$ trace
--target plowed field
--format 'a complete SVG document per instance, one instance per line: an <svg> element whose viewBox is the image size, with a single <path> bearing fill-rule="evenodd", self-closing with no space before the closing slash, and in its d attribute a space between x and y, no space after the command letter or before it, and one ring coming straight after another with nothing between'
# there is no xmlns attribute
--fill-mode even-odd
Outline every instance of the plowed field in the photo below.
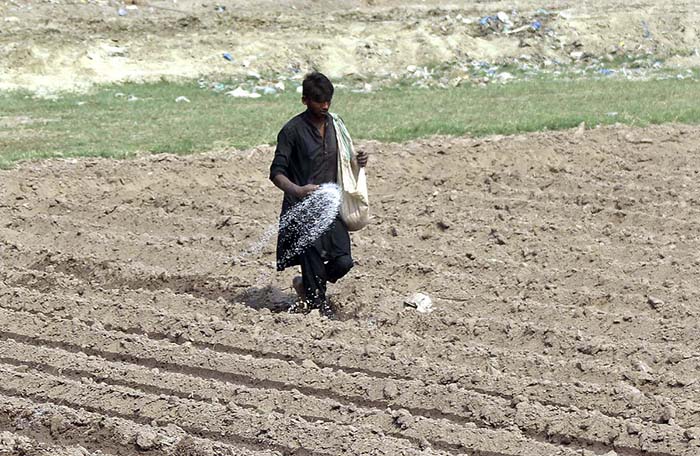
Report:
<svg viewBox="0 0 700 456"><path fill-rule="evenodd" d="M371 226L353 235L355 269L331 290L338 319L289 312L292 271L274 273L273 241L260 254L241 257L277 217L282 194L266 179L272 148L182 157L164 155L124 161L87 159L27 163L0 174L0 454L214 455L463 454L484 456L613 455L700 455L700 344L698 332L700 198L697 191L700 127L669 126L637 129L619 127L479 139L432 139L406 144L366 143L374 218ZM433 298L435 311L423 315L403 303L419 290Z"/></svg>

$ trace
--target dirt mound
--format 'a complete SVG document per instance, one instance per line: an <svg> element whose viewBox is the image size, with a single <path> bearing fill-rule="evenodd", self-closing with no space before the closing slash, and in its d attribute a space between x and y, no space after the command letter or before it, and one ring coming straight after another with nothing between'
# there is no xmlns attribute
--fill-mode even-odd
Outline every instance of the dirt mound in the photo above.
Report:
<svg viewBox="0 0 700 456"><path fill-rule="evenodd" d="M233 263L277 217L281 196L266 178L272 148L184 157L161 156L122 161L87 159L28 163L0 174L0 408L0 447L15 445L104 454L416 454L543 455L619 454L694 455L700 452L700 387L697 382L698 358L698 201L694 183L700 168L699 127L669 126L644 129L606 128L478 139L431 139L405 144L363 143L371 153L370 182L374 215L372 226L352 236L357 267L331 291L339 319L290 313L292 272L274 274L273 242L258 256ZM436 310L425 315L403 305L417 291L431 296Z"/></svg>
<svg viewBox="0 0 700 456"><path fill-rule="evenodd" d="M693 0L677 1L671 10L661 0L649 0L633 3L610 0L561 1L551 8L539 1L519 0L514 2L486 1L447 6L442 2L353 1L259 2L224 0L215 2L150 0L129 5L105 0L36 2L22 0L0 3L0 54L0 89L25 88L39 92L86 88L96 83L206 77L215 80L266 78L272 80L292 80L314 67L334 77L363 80L415 77L416 68L445 65L453 69L450 81L469 79L469 65L490 62L508 63L529 68L548 67L579 62L589 65L592 60L624 61L631 56L649 56L649 66L660 59L681 67L700 66L698 27L700 11Z"/></svg>

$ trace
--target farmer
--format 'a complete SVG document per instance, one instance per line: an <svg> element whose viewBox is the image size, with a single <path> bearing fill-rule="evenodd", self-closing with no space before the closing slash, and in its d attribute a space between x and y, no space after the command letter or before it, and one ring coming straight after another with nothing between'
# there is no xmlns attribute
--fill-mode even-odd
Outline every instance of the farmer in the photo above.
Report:
<svg viewBox="0 0 700 456"><path fill-rule="evenodd" d="M337 182L338 145L332 119L329 113L334 88L327 76L313 71L303 79L301 100L307 109L287 122L278 134L276 150L270 169L270 178L275 185L284 192L282 215L298 202L319 188L320 184ZM339 216L319 238L300 253L289 258L289 253L295 244L299 232L292 227L280 228L277 244L277 270L281 271L290 266L301 265L302 275L293 279L292 284L300 301L328 316L332 314L326 298L327 281L334 283L350 271L353 266L348 228ZM368 153L358 150L357 159L360 166L364 167L368 160Z"/></svg>

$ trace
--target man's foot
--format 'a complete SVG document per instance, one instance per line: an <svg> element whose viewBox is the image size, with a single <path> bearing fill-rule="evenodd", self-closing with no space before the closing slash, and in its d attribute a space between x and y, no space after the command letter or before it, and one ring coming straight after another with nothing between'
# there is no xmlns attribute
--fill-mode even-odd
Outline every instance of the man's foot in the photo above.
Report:
<svg viewBox="0 0 700 456"><path fill-rule="evenodd" d="M302 303L306 301L306 295L303 283L303 280L301 276L295 276L292 281L292 285L297 295L298 301Z"/></svg>
<svg viewBox="0 0 700 456"><path fill-rule="evenodd" d="M335 311L328 301L324 301L320 306L319 311L321 315L326 317L329 319L334 319L336 318Z"/></svg>

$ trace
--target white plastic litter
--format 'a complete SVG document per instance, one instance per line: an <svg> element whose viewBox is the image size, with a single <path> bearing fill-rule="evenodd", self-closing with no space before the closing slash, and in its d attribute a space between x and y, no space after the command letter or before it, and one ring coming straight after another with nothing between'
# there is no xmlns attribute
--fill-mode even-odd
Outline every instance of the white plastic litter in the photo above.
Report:
<svg viewBox="0 0 700 456"><path fill-rule="evenodd" d="M509 17L505 12L501 11L500 10L497 14L497 19L503 23L510 23L510 21Z"/></svg>
<svg viewBox="0 0 700 456"><path fill-rule="evenodd" d="M421 293L415 293L412 297L404 302L406 306L415 308L418 312L425 313L431 313L434 309L432 306L432 299L428 295Z"/></svg>
<svg viewBox="0 0 700 456"><path fill-rule="evenodd" d="M226 95L236 98L257 98L261 97L261 94L253 92L243 89L239 87L231 91L227 92L226 91Z"/></svg>

